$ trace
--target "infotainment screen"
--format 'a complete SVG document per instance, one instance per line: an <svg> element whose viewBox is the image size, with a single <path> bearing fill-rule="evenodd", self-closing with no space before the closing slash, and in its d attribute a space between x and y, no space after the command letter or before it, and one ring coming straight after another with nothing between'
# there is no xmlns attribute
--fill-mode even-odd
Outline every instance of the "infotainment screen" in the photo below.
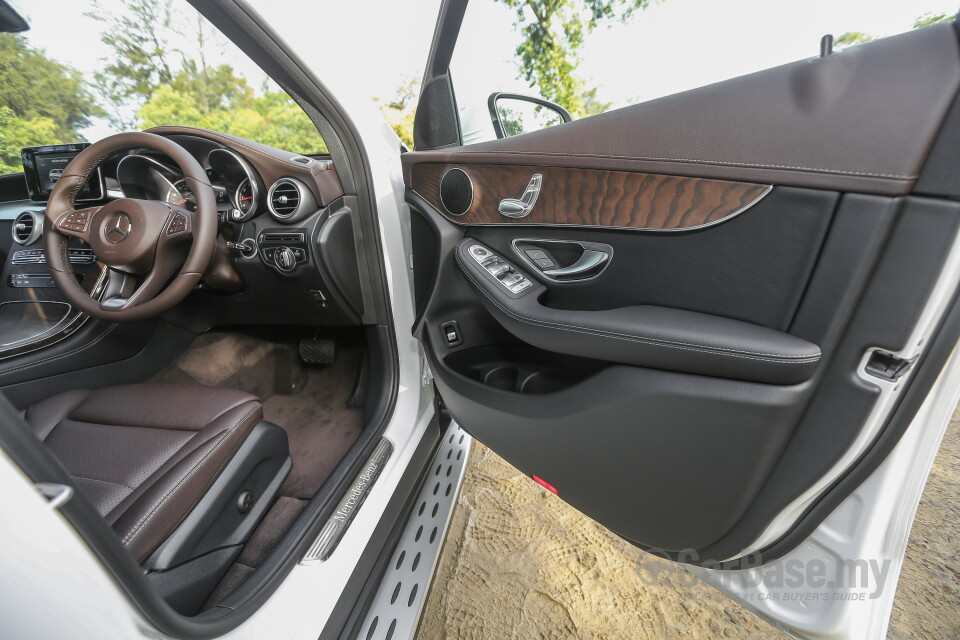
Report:
<svg viewBox="0 0 960 640"><path fill-rule="evenodd" d="M71 160L90 144L88 142L23 148L21 154L25 179L31 199L35 201L47 201L54 186ZM103 200L104 193L102 176L99 166L77 195L76 201Z"/></svg>

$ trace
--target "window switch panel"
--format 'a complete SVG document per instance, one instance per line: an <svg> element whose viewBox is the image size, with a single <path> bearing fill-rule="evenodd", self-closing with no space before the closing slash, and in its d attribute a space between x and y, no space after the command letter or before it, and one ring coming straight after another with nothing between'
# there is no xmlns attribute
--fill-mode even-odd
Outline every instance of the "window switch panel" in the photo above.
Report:
<svg viewBox="0 0 960 640"><path fill-rule="evenodd" d="M512 266L491 250L480 244L474 244L469 247L467 251L471 257L511 293L517 294L531 287L532 283L521 273L515 270ZM446 327L445 323L441 328Z"/></svg>

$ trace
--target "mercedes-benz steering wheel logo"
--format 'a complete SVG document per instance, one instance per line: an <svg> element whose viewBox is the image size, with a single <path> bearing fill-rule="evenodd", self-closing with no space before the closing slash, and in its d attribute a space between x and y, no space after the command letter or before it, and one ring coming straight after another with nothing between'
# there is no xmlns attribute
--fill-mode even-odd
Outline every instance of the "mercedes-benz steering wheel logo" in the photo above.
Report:
<svg viewBox="0 0 960 640"><path fill-rule="evenodd" d="M105 225L105 237L111 244L117 244L124 241L129 235L132 229L132 224L131 220L127 215L120 213L110 218Z"/></svg>

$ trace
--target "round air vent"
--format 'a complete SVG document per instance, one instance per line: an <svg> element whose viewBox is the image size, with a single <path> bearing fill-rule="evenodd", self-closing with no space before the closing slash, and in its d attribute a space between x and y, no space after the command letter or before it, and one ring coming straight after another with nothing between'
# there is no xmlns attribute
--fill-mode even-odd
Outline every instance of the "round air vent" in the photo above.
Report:
<svg viewBox="0 0 960 640"><path fill-rule="evenodd" d="M316 210L316 204L312 193L304 183L296 178L285 177L276 181L269 190L268 197L268 204L271 214L277 219L284 222L293 222L301 219Z"/></svg>
<svg viewBox="0 0 960 640"><path fill-rule="evenodd" d="M12 235L15 242L22 245L28 245L33 243L39 238L42 232L42 224L43 218L40 213L31 211L25 211L17 216L12 226Z"/></svg>
<svg viewBox="0 0 960 640"><path fill-rule="evenodd" d="M452 168L444 173L440 182L440 199L445 209L451 214L457 216L463 216L470 208L473 201L474 193L472 181L466 172L458 168Z"/></svg>

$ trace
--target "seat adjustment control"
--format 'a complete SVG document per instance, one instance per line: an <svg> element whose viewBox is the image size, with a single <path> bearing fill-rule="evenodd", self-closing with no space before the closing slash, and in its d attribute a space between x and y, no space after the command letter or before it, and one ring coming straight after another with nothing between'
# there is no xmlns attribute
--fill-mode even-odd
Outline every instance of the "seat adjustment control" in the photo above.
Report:
<svg viewBox="0 0 960 640"><path fill-rule="evenodd" d="M519 293L532 286L531 282L522 274L517 271L508 263L500 257L482 245L477 244L469 247L468 252L480 265L502 285L514 294Z"/></svg>

